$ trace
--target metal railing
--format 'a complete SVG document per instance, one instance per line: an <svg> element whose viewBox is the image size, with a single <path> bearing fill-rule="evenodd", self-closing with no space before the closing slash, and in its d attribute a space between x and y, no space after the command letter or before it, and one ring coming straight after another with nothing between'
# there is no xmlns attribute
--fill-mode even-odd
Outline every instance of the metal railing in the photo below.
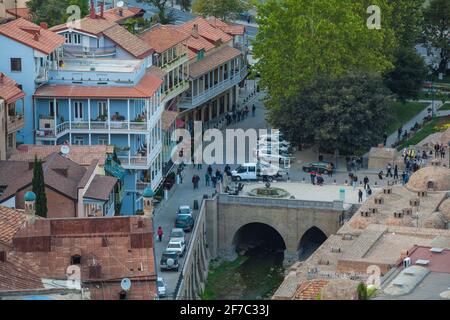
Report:
<svg viewBox="0 0 450 320"><path fill-rule="evenodd" d="M67 44L64 48L64 55L70 56L81 57L95 57L108 56L115 55L117 50L116 46L108 46L101 48L88 48L80 46L67 46Z"/></svg>

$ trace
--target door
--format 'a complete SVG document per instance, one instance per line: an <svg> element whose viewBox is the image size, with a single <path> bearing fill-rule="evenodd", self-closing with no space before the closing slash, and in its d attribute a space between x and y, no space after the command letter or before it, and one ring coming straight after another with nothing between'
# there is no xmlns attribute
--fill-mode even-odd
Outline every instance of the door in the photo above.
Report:
<svg viewBox="0 0 450 320"><path fill-rule="evenodd" d="M82 102L75 102L74 105L74 122L82 122L83 118L83 106Z"/></svg>
<svg viewBox="0 0 450 320"><path fill-rule="evenodd" d="M248 169L247 178L245 179L251 180L255 180L257 179L256 172L256 167L254 166L250 166L252 167L248 167Z"/></svg>

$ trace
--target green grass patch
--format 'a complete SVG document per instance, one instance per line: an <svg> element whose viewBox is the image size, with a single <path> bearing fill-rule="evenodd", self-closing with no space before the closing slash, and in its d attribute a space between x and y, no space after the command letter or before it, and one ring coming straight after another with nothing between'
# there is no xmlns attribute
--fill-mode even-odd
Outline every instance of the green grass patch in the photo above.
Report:
<svg viewBox="0 0 450 320"><path fill-rule="evenodd" d="M450 103L447 103L443 105L439 110L439 111L443 111L450 110Z"/></svg>
<svg viewBox="0 0 450 320"><path fill-rule="evenodd" d="M435 133L445 131L450 125L450 116L442 117L433 119L432 121L427 124L421 129L412 137L406 141L401 144L397 149L400 150L419 143L426 138L431 135Z"/></svg>
<svg viewBox="0 0 450 320"><path fill-rule="evenodd" d="M220 284L223 280L227 278L227 274L231 273L245 262L249 258L246 256L238 256L235 260L230 262L226 261L215 267L210 268L204 292L200 296L202 300L217 300L217 290L220 290L220 287L217 287L216 284Z"/></svg>
<svg viewBox="0 0 450 320"><path fill-rule="evenodd" d="M388 133L393 133L397 131L400 126L402 126L413 118L418 114L424 110L428 105L427 103L413 102L409 102L403 103L399 102L395 102L392 106L392 112L393 118L388 128Z"/></svg>

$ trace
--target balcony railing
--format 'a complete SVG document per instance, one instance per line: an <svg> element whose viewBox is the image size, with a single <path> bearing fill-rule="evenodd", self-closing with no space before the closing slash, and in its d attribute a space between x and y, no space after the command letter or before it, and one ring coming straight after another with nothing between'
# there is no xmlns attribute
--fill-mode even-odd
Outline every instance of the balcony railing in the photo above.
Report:
<svg viewBox="0 0 450 320"><path fill-rule="evenodd" d="M44 67L39 67L37 72L36 81L37 82L45 82L48 80L49 76L49 68L46 66L42 66Z"/></svg>
<svg viewBox="0 0 450 320"><path fill-rule="evenodd" d="M8 118L7 129L9 133L14 132L23 128L25 123L23 115L16 115L14 116L8 116Z"/></svg>
<svg viewBox="0 0 450 320"><path fill-rule="evenodd" d="M161 69L165 70L166 71L172 70L174 68L180 65L181 64L186 63L189 61L187 53L183 53L183 54L179 56L175 59L167 63L161 65Z"/></svg>
<svg viewBox="0 0 450 320"><path fill-rule="evenodd" d="M184 92L189 89L189 81L185 80L187 81L181 82L173 87L165 91L165 95L164 98L166 101L170 100Z"/></svg>
<svg viewBox="0 0 450 320"><path fill-rule="evenodd" d="M113 56L115 55L117 50L116 46L109 46L101 48L88 48L80 46L66 46L68 45L64 46L64 54L65 56L74 57L102 57Z"/></svg>
<svg viewBox="0 0 450 320"><path fill-rule="evenodd" d="M179 107L185 109L189 109L194 108L206 102L227 90L233 86L236 85L242 81L246 74L247 70L245 67L243 70L237 71L226 80L218 83L204 91L200 94L193 97L183 97L180 102Z"/></svg>

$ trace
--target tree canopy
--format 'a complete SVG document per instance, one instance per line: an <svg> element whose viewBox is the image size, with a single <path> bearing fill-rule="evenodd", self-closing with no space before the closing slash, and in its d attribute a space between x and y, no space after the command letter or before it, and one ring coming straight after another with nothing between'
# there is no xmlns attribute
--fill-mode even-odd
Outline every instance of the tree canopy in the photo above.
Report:
<svg viewBox="0 0 450 320"><path fill-rule="evenodd" d="M425 65L423 58L412 48L407 47L403 47L398 49L395 55L395 60L394 62L395 68L384 75L385 83L388 88L395 93L396 93L399 99L404 102L408 99L414 99L418 98L424 81L428 73L428 69Z"/></svg>
<svg viewBox="0 0 450 320"><path fill-rule="evenodd" d="M32 189L36 196L36 204L35 202L36 215L46 218L48 210L47 207L47 200L45 190L44 173L43 175L42 161L35 157L33 170Z"/></svg>
<svg viewBox="0 0 450 320"><path fill-rule="evenodd" d="M157 13L152 21L157 22L163 24L172 24L175 20L174 14L173 11L167 8L167 0L136 0L139 2L153 5L155 7L158 9L158 13Z"/></svg>
<svg viewBox="0 0 450 320"><path fill-rule="evenodd" d="M381 77L375 74L354 73L333 79L328 77L321 77L314 83L305 87L298 93L283 102L283 111L273 109L269 111L274 125L285 133L290 141L298 145L305 143L317 143L322 150L332 152L337 149L341 154L350 155L358 154L363 150L367 149L379 142L388 125L391 116L390 107L392 103L390 98L391 92L384 87Z"/></svg>
<svg viewBox="0 0 450 320"><path fill-rule="evenodd" d="M236 17L250 9L250 5L247 1L243 0L195 0L192 6L192 11L196 14L201 15L205 17L209 16L213 16L221 19L226 21Z"/></svg>
<svg viewBox="0 0 450 320"><path fill-rule="evenodd" d="M446 0L431 0L424 13L424 41L426 46L431 53L433 50L437 49L438 51L439 58L437 62L439 72L445 73L449 62L450 62L450 43L449 39L450 31L449 27L450 23L450 1Z"/></svg>
<svg viewBox="0 0 450 320"><path fill-rule="evenodd" d="M67 12L67 8L72 5L77 5L81 10L80 14L82 18L89 14L89 5L88 1L84 0L30 0L27 2L27 6L34 17L34 22L38 24L42 22L46 23L51 27L59 24L66 23L68 18L72 14Z"/></svg>
<svg viewBox="0 0 450 320"><path fill-rule="evenodd" d="M376 1L354 0L268 0L258 6L257 21L259 25L259 32L254 43L254 54L259 60L257 68L261 76L261 85L268 89L269 96L267 102L269 108L280 108L282 100L296 94L304 86L312 83L319 77L337 78L350 72L363 71L380 73L392 68L393 53L396 46L395 37L389 18L384 18L381 30L368 29L366 22L369 16L366 12L370 2L381 5L383 17L391 17L392 8L383 0Z"/></svg>

